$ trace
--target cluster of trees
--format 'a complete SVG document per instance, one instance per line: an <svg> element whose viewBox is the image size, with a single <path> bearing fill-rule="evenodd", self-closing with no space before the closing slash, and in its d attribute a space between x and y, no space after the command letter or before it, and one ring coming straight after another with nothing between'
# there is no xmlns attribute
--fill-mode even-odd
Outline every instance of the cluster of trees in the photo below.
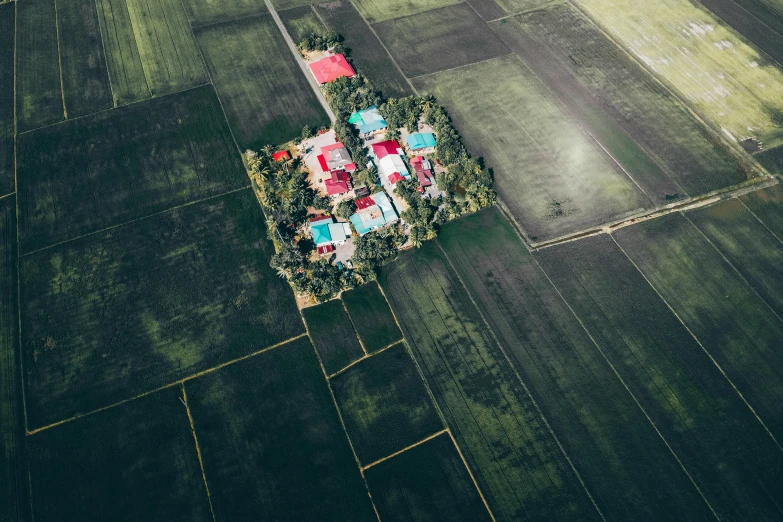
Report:
<svg viewBox="0 0 783 522"><path fill-rule="evenodd" d="M300 42L297 47L300 52L307 51L325 51L330 49L336 54L341 54L348 55L349 49L344 46L342 36L331 30L318 33L312 33L303 38Z"/></svg>
<svg viewBox="0 0 783 522"><path fill-rule="evenodd" d="M405 243L406 238L399 226L385 228L354 239L355 252L352 258L356 273L362 277L365 281L374 280L381 266L396 258L399 248Z"/></svg>
<svg viewBox="0 0 783 522"><path fill-rule="evenodd" d="M417 189L417 183L410 179L399 181L395 186L395 191L410 207L401 213L402 219L410 226L409 237L412 245L419 248L424 240L433 239L437 234L436 225L433 220L438 210L439 201L428 198L422 198Z"/></svg>
<svg viewBox="0 0 783 522"><path fill-rule="evenodd" d="M320 258L314 261L308 261L308 256L301 250L300 245L293 242L284 241L278 243L278 253L273 256L269 265L278 272L278 276L287 278L292 284L297 293L306 297L311 297L320 302L330 299L337 293L343 290L355 287L355 280L348 273L340 271L337 267Z"/></svg>

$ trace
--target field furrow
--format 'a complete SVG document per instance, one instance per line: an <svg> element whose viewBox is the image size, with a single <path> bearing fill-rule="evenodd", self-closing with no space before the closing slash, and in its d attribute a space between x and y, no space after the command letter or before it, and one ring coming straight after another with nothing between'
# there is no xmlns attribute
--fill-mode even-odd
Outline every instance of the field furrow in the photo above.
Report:
<svg viewBox="0 0 783 522"><path fill-rule="evenodd" d="M4 93L0 98L0 197L15 191L14 158L14 98L13 94L14 88L14 67L15 3L10 2L0 6L0 49L4 50L0 55L0 93Z"/></svg>
<svg viewBox="0 0 783 522"><path fill-rule="evenodd" d="M250 16L254 16L268 12L264 0L182 0L186 13L193 27L234 20Z"/></svg>
<svg viewBox="0 0 783 522"><path fill-rule="evenodd" d="M761 190L748 193L739 197L740 201L749 209L778 240L783 242L783 184L778 184Z"/></svg>

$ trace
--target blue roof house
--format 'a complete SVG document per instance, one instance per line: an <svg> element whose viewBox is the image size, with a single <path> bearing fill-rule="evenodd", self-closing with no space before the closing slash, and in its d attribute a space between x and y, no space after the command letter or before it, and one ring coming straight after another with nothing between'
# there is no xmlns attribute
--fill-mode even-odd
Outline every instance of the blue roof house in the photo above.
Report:
<svg viewBox="0 0 783 522"><path fill-rule="evenodd" d="M350 217L350 219L359 235L363 235L371 231L382 227L398 220L398 216L385 192L380 192L370 196L356 200L358 211Z"/></svg>
<svg viewBox="0 0 783 522"><path fill-rule="evenodd" d="M436 145L436 140L433 133L415 133L407 135L405 138L408 146L412 151L418 151L424 149L434 148Z"/></svg>
<svg viewBox="0 0 783 522"><path fill-rule="evenodd" d="M384 129L387 127L387 123L379 113L376 106L374 105L364 110L359 111L352 114L349 119L349 123L354 124L358 129L361 134L369 134L376 131Z"/></svg>

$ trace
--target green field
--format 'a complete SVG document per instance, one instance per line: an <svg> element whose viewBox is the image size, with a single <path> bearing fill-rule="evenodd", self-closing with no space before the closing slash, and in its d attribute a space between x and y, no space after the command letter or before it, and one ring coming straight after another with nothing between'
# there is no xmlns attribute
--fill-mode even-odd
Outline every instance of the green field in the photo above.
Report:
<svg viewBox="0 0 783 522"><path fill-rule="evenodd" d="M325 25L317 17L315 12L311 6L308 5L285 10L278 13L286 29L296 45L309 35L314 33L319 34L324 33L326 29Z"/></svg>
<svg viewBox="0 0 783 522"><path fill-rule="evenodd" d="M531 391L603 513L609 520L702 520L710 517L709 509L675 459L601 354L498 209L489 209L444 227L438 240L519 374Z"/></svg>
<svg viewBox="0 0 783 522"><path fill-rule="evenodd" d="M661 0L650 3L642 3L631 0L576 0L577 4L599 23L608 33L656 74L671 85L702 113L733 139L738 140L748 136L756 136L768 149L783 143L783 131L780 118L783 111L783 71L743 40L737 34L706 9L689 0Z"/></svg>
<svg viewBox="0 0 783 522"><path fill-rule="evenodd" d="M10 196L0 199L0 463L0 520L16 521L26 520L28 511L24 429L22 395L19 363L18 338L19 329L17 308L16 223L15 197ZM0 6L0 17L5 10L5 6Z"/></svg>
<svg viewBox="0 0 783 522"><path fill-rule="evenodd" d="M151 95L151 83L147 78L143 67L130 16L125 0L96 0L97 10L102 37L115 106L148 99Z"/></svg>
<svg viewBox="0 0 783 522"><path fill-rule="evenodd" d="M70 0L66 2L60 2L57 7L57 21L59 33L63 88L63 96L68 117L73 118L112 107L113 101L107 67L104 57L103 45L95 0Z"/></svg>
<svg viewBox="0 0 783 522"><path fill-rule="evenodd" d="M443 425L423 383L416 367L402 343L360 362L330 380L338 404L354 448L361 463L365 466L401 450L443 429Z"/></svg>
<svg viewBox="0 0 783 522"><path fill-rule="evenodd" d="M402 18L398 18L374 25L375 30L403 71L409 78L461 66L507 54L511 51L492 33L469 5L462 3Z"/></svg>
<svg viewBox="0 0 783 522"><path fill-rule="evenodd" d="M376 283L371 283L342 294L342 299L367 353L373 353L398 341L402 338L402 334L394 319L394 315L380 289Z"/></svg>
<svg viewBox="0 0 783 522"><path fill-rule="evenodd" d="M743 203L776 237L779 241L783 241L783 185L777 184L774 186L761 190L748 193L739 197Z"/></svg>
<svg viewBox="0 0 783 522"><path fill-rule="evenodd" d="M426 522L440 520L455 522L476 522L492 520L478 493L466 468L448 434L443 434L435 438L364 471L381 520L396 522Z"/></svg>
<svg viewBox="0 0 783 522"><path fill-rule="evenodd" d="M344 308L341 300L337 299L314 307L305 308L302 312L311 338L318 352L327 374L333 374L365 355L355 330Z"/></svg>
<svg viewBox="0 0 783 522"><path fill-rule="evenodd" d="M21 258L22 326L28 424L30 429L120 401L300 334L304 330L288 284L276 276L268 265L273 247L265 239L264 216L250 188L132 223L104 233L91 235Z"/></svg>
<svg viewBox="0 0 783 522"><path fill-rule="evenodd" d="M14 52L2 52L0 56L0 93L4 93L0 98L0 196L8 194L15 190L14 164L14 98L10 94L14 89ZM15 3L0 4L0 49L12 49L14 45L14 33Z"/></svg>
<svg viewBox="0 0 783 522"><path fill-rule="evenodd" d="M612 133L603 133L600 125L594 125L589 116L579 119L625 168L651 199L658 203L667 202L677 196L693 196L745 181L747 177L726 146L718 143L718 138L697 122L682 103L612 42L592 23L570 4L557 4L549 8L535 11L491 26L551 89L563 91L560 97L568 107L579 115L581 108L590 107L604 114L627 138L627 143L619 143Z"/></svg>
<svg viewBox="0 0 783 522"><path fill-rule="evenodd" d="M212 521L209 503L185 406L181 403L182 388L177 386L30 436L30 475L35 520L41 522L70 520L155 521Z"/></svg>
<svg viewBox="0 0 783 522"><path fill-rule="evenodd" d="M60 121L64 118L63 96L58 55L58 48L56 14L54 0L24 0L19 2L16 17L16 65L16 104L18 133Z"/></svg>
<svg viewBox="0 0 783 522"><path fill-rule="evenodd" d="M494 20L505 17L510 14L500 6L499 3L494 0L466 0L469 5L473 8L482 19L487 20Z"/></svg>
<svg viewBox="0 0 783 522"><path fill-rule="evenodd" d="M382 92L385 97L404 97L412 94L412 89L375 34L363 19L361 15L349 0L338 0L338 1L323 3L315 6L316 11L322 20L333 30L342 35L345 39L344 44L351 49L351 57L359 72L371 80L374 87Z"/></svg>
<svg viewBox="0 0 783 522"><path fill-rule="evenodd" d="M530 70L516 56L509 56L416 79L414 83L419 91L434 94L445 105L473 154L484 157L494 172L496 190L519 224L534 242L546 240L603 223L651 206L651 202L581 127L545 90Z"/></svg>
<svg viewBox="0 0 783 522"><path fill-rule="evenodd" d="M183 0L183 4L188 17L193 27L215 23L229 21L261 14L268 12L264 0Z"/></svg>
<svg viewBox="0 0 783 522"><path fill-rule="evenodd" d="M493 513L498 520L533 520L598 519L599 515L531 400L464 289L458 281L434 242L428 242L420 249L406 253L382 272L381 283L404 329L406 338L442 411Z"/></svg>
<svg viewBox="0 0 783 522"><path fill-rule="evenodd" d="M387 20L409 16L418 14L423 12L457 3L460 0L400 0L392 2L385 0L355 0L356 6L366 20L370 24Z"/></svg>
<svg viewBox="0 0 783 522"><path fill-rule="evenodd" d="M613 235L621 247L716 361L779 440L783 437L783 363L779 351L783 337L783 322L733 268L723 258L721 253L681 214L670 215L619 230ZM775 241L762 227L755 232L763 234L761 240ZM783 279L777 279L777 294L783 299ZM724 230L737 232L735 223L724 223ZM778 244L773 247L779 259L783 253ZM737 200L729 201L740 211L744 210Z"/></svg>
<svg viewBox="0 0 783 522"><path fill-rule="evenodd" d="M723 520L773 520L783 516L780 505L775 499L783 498L783 453L711 360L608 235L601 235L545 249L535 254L552 280L635 397L689 473L718 517Z"/></svg>
<svg viewBox="0 0 783 522"><path fill-rule="evenodd" d="M302 128L306 125L316 126L329 125L328 118L270 16L263 16L196 29L196 36L227 117L229 124L241 150L261 148L265 144L281 144L301 135Z"/></svg>
<svg viewBox="0 0 783 522"><path fill-rule="evenodd" d="M20 205L20 230L23 253L52 244L165 210L171 207L247 186L249 182L212 88L207 86L179 94L67 122L20 136L17 157Z"/></svg>
<svg viewBox="0 0 783 522"><path fill-rule="evenodd" d="M293 520L344 521L377 520L356 462L342 428L334 404L312 345L305 338L185 383L217 521L256 520Z"/></svg>

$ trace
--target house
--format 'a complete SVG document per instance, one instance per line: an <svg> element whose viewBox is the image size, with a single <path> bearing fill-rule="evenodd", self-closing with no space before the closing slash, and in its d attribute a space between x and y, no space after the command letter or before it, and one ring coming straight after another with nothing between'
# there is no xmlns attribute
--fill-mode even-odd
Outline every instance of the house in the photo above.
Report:
<svg viewBox="0 0 783 522"><path fill-rule="evenodd" d="M310 220L310 231L314 242L320 253L326 253L330 252L329 248L324 248L322 252L320 247L332 246L342 244L351 236L350 224L341 222L335 223L332 217L328 216L320 216Z"/></svg>
<svg viewBox="0 0 783 522"><path fill-rule="evenodd" d="M351 190L351 182L350 177L344 170L335 170L330 173L330 177L324 180L326 190L328 195L331 196L342 194Z"/></svg>
<svg viewBox="0 0 783 522"><path fill-rule="evenodd" d="M380 192L375 194L355 200L357 208L357 212L350 217L352 223L357 232L362 235L397 221L398 216L385 192Z"/></svg>
<svg viewBox="0 0 783 522"><path fill-rule="evenodd" d="M329 56L309 64L309 66L318 83L323 84L331 82L343 76L351 78L355 75L355 71L342 54Z"/></svg>
<svg viewBox="0 0 783 522"><path fill-rule="evenodd" d="M379 174L387 177L392 185L403 179L409 178L410 174L401 156L403 152L399 144L396 140L387 140L372 145L373 153L378 159L378 168Z"/></svg>
<svg viewBox="0 0 783 522"><path fill-rule="evenodd" d="M347 149L342 143L338 142L321 148L321 155L318 156L318 160L324 172L340 169L350 172L354 172L357 168L351 159Z"/></svg>
<svg viewBox="0 0 783 522"><path fill-rule="evenodd" d="M273 161L277 162L286 160L291 158L289 151L285 150L281 150L274 153L272 156Z"/></svg>
<svg viewBox="0 0 783 522"><path fill-rule="evenodd" d="M368 135L374 132L385 129L387 127L387 123L380 114L376 106L372 105L366 109L353 113L349 119L349 123L354 124L362 135Z"/></svg>
<svg viewBox="0 0 783 522"><path fill-rule="evenodd" d="M421 188L423 189L431 186L434 182L434 175L430 161L425 159L421 156L416 156L410 160L413 169L417 176Z"/></svg>
<svg viewBox="0 0 783 522"><path fill-rule="evenodd" d="M424 151L430 149L434 149L436 145L436 140L434 134L430 132L431 133L414 133L406 136L406 142L409 148L413 151Z"/></svg>

